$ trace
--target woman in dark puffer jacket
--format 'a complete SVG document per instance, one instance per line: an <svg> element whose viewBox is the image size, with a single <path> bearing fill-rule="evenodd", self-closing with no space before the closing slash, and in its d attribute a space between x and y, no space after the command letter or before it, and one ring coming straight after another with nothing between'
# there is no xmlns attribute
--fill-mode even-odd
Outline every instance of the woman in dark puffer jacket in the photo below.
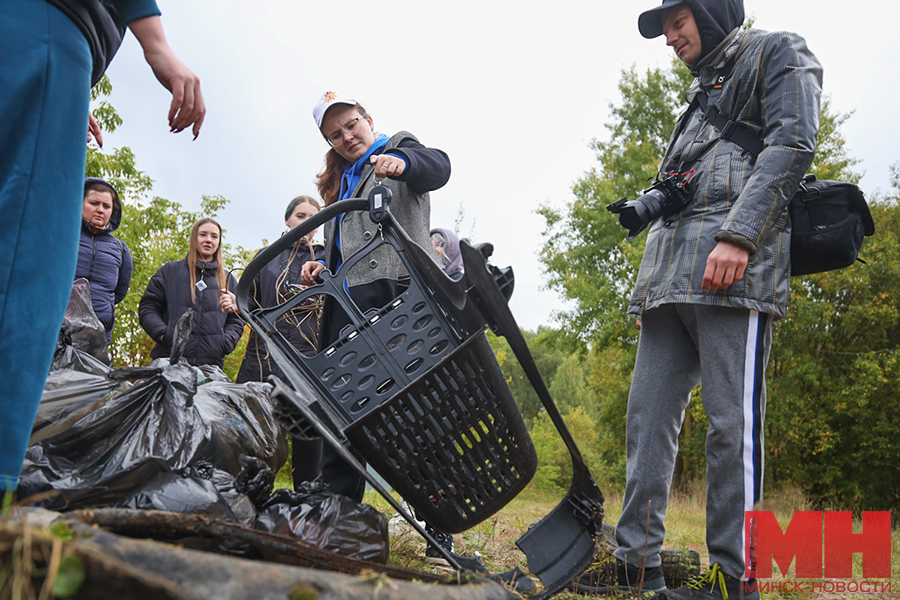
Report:
<svg viewBox="0 0 900 600"><path fill-rule="evenodd" d="M224 357L234 350L243 332L244 323L236 313L222 311L219 299L221 293L235 290L237 283L236 279L224 270L221 248L221 227L213 219L203 218L193 226L190 236L188 255L182 260L166 263L152 277L140 302L139 315L141 326L156 343L151 353L152 358L169 357L172 347L175 325L180 317L189 309L193 309L194 315L191 335L183 355L190 365L215 365L221 368L224 364Z"/></svg>
<svg viewBox="0 0 900 600"><path fill-rule="evenodd" d="M105 180L98 178L85 178L82 225L75 279L84 278L90 283L91 302L94 312L106 329L107 345L110 341L115 318L115 305L122 301L128 292L133 269L132 256L127 245L112 235L121 223L122 209L120 199L115 189Z"/></svg>
<svg viewBox="0 0 900 600"><path fill-rule="evenodd" d="M254 280L250 303L251 309L274 307L286 301L295 292L303 288L300 277L302 265L309 260L324 260L324 246L313 241L315 229L289 249L284 250L279 257L266 264ZM296 352L305 356L313 356L317 350L321 302L312 299L282 316L275 325ZM266 343L255 331L251 331L243 361L236 380L237 384L252 381L266 382L272 373L286 382L285 377L267 348ZM303 481L313 481L319 474L321 467L322 439L307 440L292 438L292 474L295 491ZM294 228L320 211L318 201L302 194L290 202L285 213L285 226ZM227 311L238 311L234 294L223 294L221 299L222 308Z"/></svg>
<svg viewBox="0 0 900 600"><path fill-rule="evenodd" d="M324 260L324 246L313 241L315 229L289 249L282 252L280 256L266 265L254 281L250 309L274 307L284 302L295 292L303 288L300 276L302 265L309 260ZM311 300L283 316L276 325L286 339L300 355L313 356L317 351L321 302ZM251 331L246 351L236 382L258 381L265 382L271 373L285 380L284 376L269 353L265 343L255 332ZM285 215L285 223L288 228L293 228L320 211L319 203L309 196L302 195L295 198L289 203ZM223 309L237 311L236 302L231 294L223 298Z"/></svg>

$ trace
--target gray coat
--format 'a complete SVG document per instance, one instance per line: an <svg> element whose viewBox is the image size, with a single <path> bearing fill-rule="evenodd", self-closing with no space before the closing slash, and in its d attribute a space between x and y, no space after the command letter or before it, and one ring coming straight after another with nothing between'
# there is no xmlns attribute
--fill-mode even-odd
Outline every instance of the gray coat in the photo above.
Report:
<svg viewBox="0 0 900 600"><path fill-rule="evenodd" d="M443 152L423 147L411 133L401 131L390 138L383 152L393 151L407 159L407 170L400 179L386 178L381 183L391 189L392 196L390 212L413 241L423 248L438 263L438 257L430 241L430 198L428 192L444 185L449 177L450 170L449 161ZM350 271L347 279L350 287L371 283L379 279L397 280L407 275L396 253L390 247L380 247ZM378 229L365 212L353 212L344 214L340 226L340 250L343 263L377 235ZM367 198L370 190L375 186L374 167L367 164L351 197ZM334 265L329 262L334 249L334 221L329 221L325 226L326 249L325 254L328 268L334 271Z"/></svg>
<svg viewBox="0 0 900 600"><path fill-rule="evenodd" d="M787 208L789 200L812 161L816 147L822 74L822 68L801 37L787 32L766 32L754 29L739 33L728 45L720 61L700 69L688 93L689 101L698 88L709 89L720 72L733 57L735 65L716 102L720 112L753 132L765 144L757 159L731 141L723 140L699 109L690 112L680 134L672 139L660 172L695 170L686 188L693 198L684 210L672 217L659 219L650 226L646 246L628 312L638 314L666 303L702 304L746 308L783 317L787 311L790 273L790 225ZM752 252L743 278L722 291L702 292L701 285L708 257L719 239L735 243Z"/></svg>

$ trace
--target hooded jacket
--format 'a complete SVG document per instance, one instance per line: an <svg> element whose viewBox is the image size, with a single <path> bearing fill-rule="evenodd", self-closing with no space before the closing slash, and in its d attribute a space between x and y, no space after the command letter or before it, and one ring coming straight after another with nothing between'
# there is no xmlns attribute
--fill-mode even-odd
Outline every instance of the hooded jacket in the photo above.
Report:
<svg viewBox="0 0 900 600"><path fill-rule="evenodd" d="M116 202L113 208L108 227L105 231L94 233L86 222L82 220L82 225L75 279L83 278L89 280L92 308L106 330L107 343L111 343L111 334L115 318L115 305L123 300L129 289L133 268L133 260L128 246L111 234L120 226L122 215L121 203Z"/></svg>
<svg viewBox="0 0 900 600"><path fill-rule="evenodd" d="M694 68L695 78L686 96L690 102L700 89L710 90L721 74L726 76L715 104L721 113L758 137L765 147L755 158L738 145L723 138L699 108L685 110L679 119L659 172L693 172L685 188L692 200L676 215L658 219L651 225L628 312L636 315L665 303L688 303L746 308L783 317L787 310L790 276L790 224L787 205L812 161L816 147L822 75L821 66L802 38L789 32L741 31L727 41L728 29L743 12L738 0L686 0L697 21L704 49L710 48ZM707 258L720 240L741 246L751 253L744 276L725 290L704 293L701 289Z"/></svg>
<svg viewBox="0 0 900 600"><path fill-rule="evenodd" d="M195 290L195 300L191 300L191 285L188 263L186 258L164 264L151 278L140 302L139 317L141 326L156 343L151 353L152 358L168 357L171 352L175 326L179 318L189 309L193 309L194 315L191 335L183 355L190 365L215 365L223 368L224 357L234 350L243 332L244 323L236 313L226 313L222 311L219 302L220 294L215 276L217 262L196 262L196 280L205 284L204 290ZM237 284L236 278L228 275L228 289L233 292ZM159 335L165 336L159 341Z"/></svg>
<svg viewBox="0 0 900 600"><path fill-rule="evenodd" d="M433 237L436 233L443 237L444 241L444 245L442 249L442 256L443 260L441 264L443 270L447 275L455 280L462 278L463 268L463 261L460 249L460 241L457 235L452 231L442 228L433 228L430 233Z"/></svg>
<svg viewBox="0 0 900 600"><path fill-rule="evenodd" d="M731 32L742 25L745 17L743 0L684 0L692 12L699 32L702 46L700 57L700 62L717 48Z"/></svg>

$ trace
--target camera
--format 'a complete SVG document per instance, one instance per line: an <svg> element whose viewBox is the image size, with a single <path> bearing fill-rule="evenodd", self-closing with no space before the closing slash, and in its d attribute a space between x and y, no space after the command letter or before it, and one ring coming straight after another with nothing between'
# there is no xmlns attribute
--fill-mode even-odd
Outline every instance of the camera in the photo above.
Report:
<svg viewBox="0 0 900 600"><path fill-rule="evenodd" d="M693 171L686 173L671 173L658 180L639 197L632 201L628 201L624 198L608 206L606 210L619 215L619 221L622 226L629 230L628 239L634 238L652 222L660 216L670 216L681 210L691 200L684 188Z"/></svg>

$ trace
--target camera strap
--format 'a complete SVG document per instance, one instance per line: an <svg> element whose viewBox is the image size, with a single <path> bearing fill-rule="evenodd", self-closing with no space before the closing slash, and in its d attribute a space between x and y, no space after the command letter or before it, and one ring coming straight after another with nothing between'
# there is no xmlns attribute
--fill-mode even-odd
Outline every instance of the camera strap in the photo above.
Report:
<svg viewBox="0 0 900 600"><path fill-rule="evenodd" d="M676 140L686 127L694 111L699 108L707 119L720 134L720 138L730 141L740 146L756 158L764 148L764 144L748 129L723 115L715 105L722 91L724 83L731 75L734 65L733 57L720 71L716 77L710 90L699 89L685 113L676 125L676 129L672 136L672 140ZM661 164L665 165L669 159L668 151ZM679 172L684 170L683 160L678 167ZM693 157L692 162L696 162L700 157Z"/></svg>
<svg viewBox="0 0 900 600"><path fill-rule="evenodd" d="M720 133L721 138L732 142L740 146L756 158L764 148L764 143L749 130L719 112L715 104L722 90L724 83L730 76L734 64L730 61L722 70L716 78L711 90L699 90L695 98L700 108L705 114L707 119Z"/></svg>

